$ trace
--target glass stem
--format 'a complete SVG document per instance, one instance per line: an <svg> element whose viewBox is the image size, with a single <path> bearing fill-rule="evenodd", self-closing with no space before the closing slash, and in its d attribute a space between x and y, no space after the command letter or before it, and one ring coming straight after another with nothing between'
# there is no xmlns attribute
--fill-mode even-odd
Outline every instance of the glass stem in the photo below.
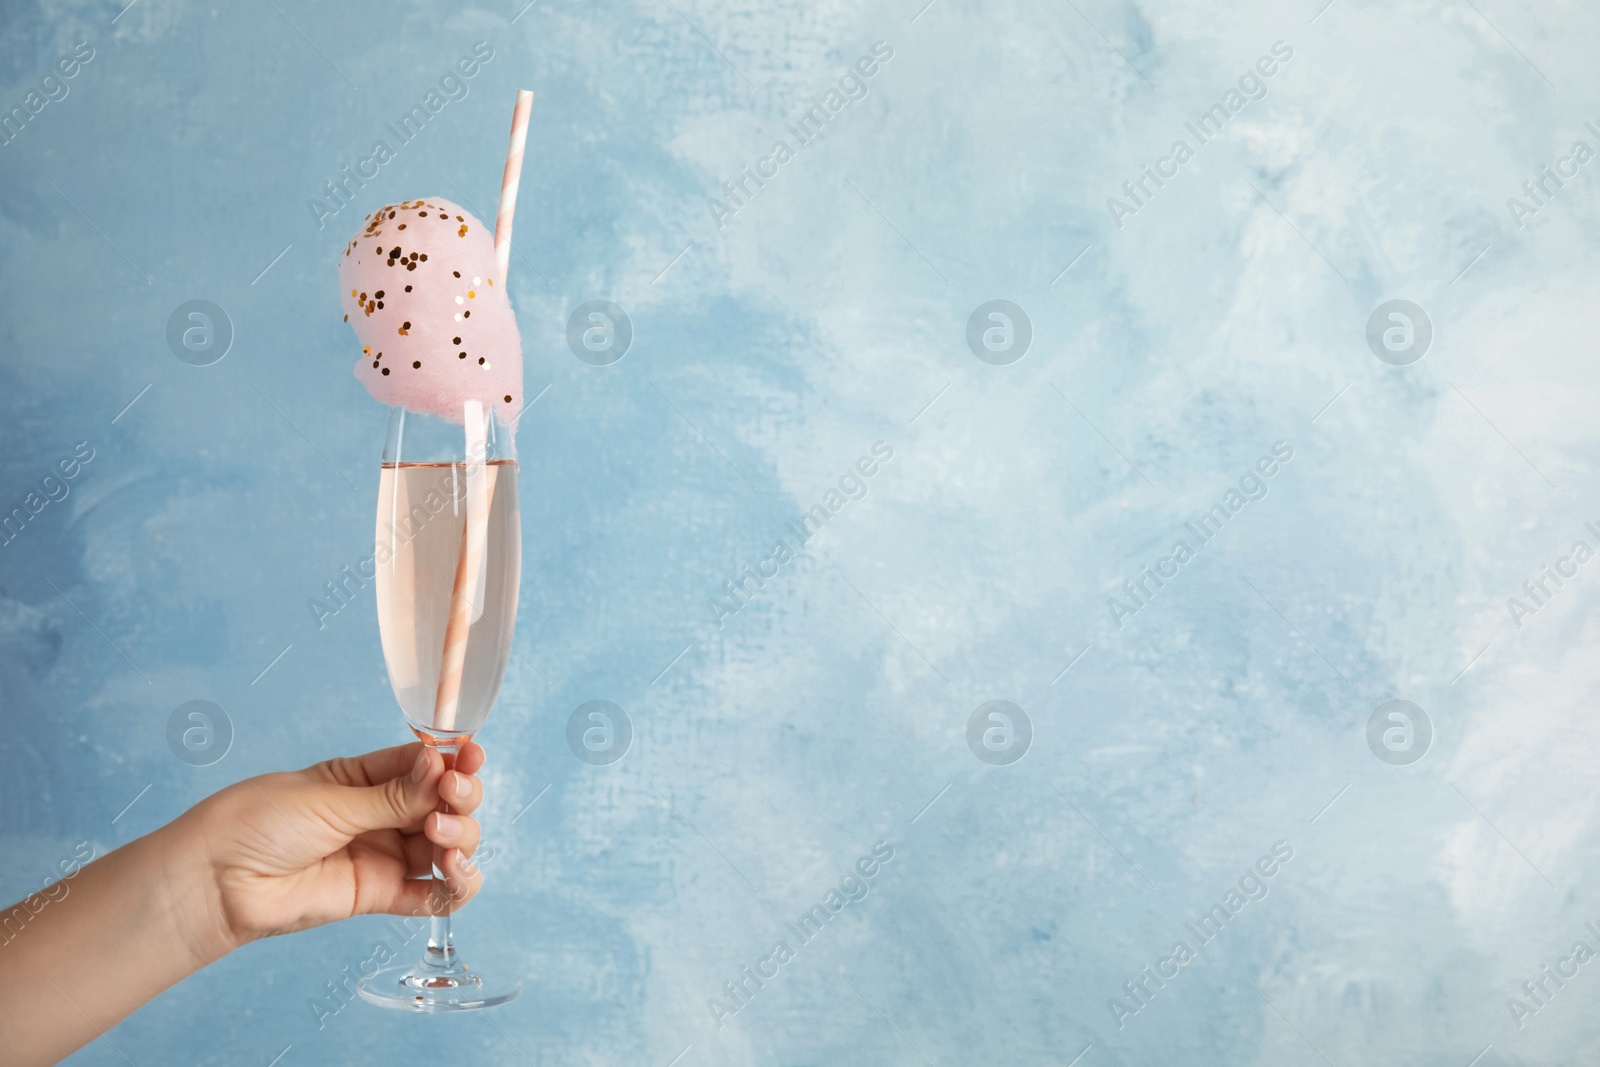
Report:
<svg viewBox="0 0 1600 1067"><path fill-rule="evenodd" d="M430 966L442 969L452 969L458 964L453 945L452 923L449 894L442 871L439 866L441 849L435 845L435 866L434 879L435 911L430 920L430 933L427 948L427 961Z"/></svg>
<svg viewBox="0 0 1600 1067"><path fill-rule="evenodd" d="M452 918L452 900L442 867L443 846L433 845L433 882L429 940L427 946L425 962L428 966L444 970L455 969L459 964L453 945ZM440 746L447 771L454 768L456 751ZM441 802L436 811L449 814L449 805Z"/></svg>

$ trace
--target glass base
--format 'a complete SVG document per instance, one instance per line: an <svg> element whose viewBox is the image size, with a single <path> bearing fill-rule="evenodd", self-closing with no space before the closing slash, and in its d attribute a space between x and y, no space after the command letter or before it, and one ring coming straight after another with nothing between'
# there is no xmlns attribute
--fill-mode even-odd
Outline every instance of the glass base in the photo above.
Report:
<svg viewBox="0 0 1600 1067"><path fill-rule="evenodd" d="M483 978L457 960L452 967L434 966L427 961L408 965L393 965L358 983L357 992L364 1000L386 1008L414 1013L431 1014L473 1010L505 1003L516 998L521 993L521 981L498 981Z"/></svg>

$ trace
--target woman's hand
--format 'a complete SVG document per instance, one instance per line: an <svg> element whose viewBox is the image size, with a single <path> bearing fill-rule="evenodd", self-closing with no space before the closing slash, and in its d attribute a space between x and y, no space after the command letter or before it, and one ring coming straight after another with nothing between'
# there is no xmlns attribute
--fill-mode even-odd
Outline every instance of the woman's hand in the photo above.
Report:
<svg viewBox="0 0 1600 1067"><path fill-rule="evenodd" d="M464 905L481 887L482 875L468 859L479 844L479 825L470 815L482 801L482 784L475 774L485 762L484 749L471 742L462 747L448 770L445 756L416 742L355 757L328 760L301 771L269 774L243 781L208 798L170 826L170 830L199 836L214 873L220 933L230 948L262 937L292 932L370 912L420 916ZM435 899L431 878L435 844L443 849L441 864L449 899ZM452 814L435 811L442 801Z"/></svg>
<svg viewBox="0 0 1600 1067"><path fill-rule="evenodd" d="M6 942L0 952L0 1058L23 1067L53 1063L98 1036L164 989L249 941L376 911L421 916L466 903L481 886L481 874L467 859L479 844L479 826L470 815L481 803L482 747L465 744L450 767L441 754L418 743L249 779L211 796L174 821L84 866L7 913ZM439 845L448 898L433 899L431 875L434 846ZM435 812L442 800L453 814Z"/></svg>

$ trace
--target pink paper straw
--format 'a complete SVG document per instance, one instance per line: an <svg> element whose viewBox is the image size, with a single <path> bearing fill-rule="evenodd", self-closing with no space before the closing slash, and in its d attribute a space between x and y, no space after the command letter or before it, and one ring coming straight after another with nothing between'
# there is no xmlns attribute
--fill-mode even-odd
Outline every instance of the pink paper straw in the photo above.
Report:
<svg viewBox="0 0 1600 1067"><path fill-rule="evenodd" d="M479 401L468 400L464 411L467 457L463 470L465 481L465 513L452 598L446 627L433 723L436 730L453 731L457 728L460 696L471 625L481 616L483 606L487 520L492 505L496 469L485 462L487 418Z"/></svg>
<svg viewBox="0 0 1600 1067"><path fill-rule="evenodd" d="M517 90L507 154L503 175L494 236L494 244L500 281L503 286L508 271L514 212L519 188L527 132L534 93L526 90Z"/></svg>
<svg viewBox="0 0 1600 1067"><path fill-rule="evenodd" d="M467 511L444 642L433 723L435 730L456 729L470 626L482 613L487 520L492 503L497 471L493 465L486 465L484 450L487 416L477 401L468 401L464 415L467 456L465 469L468 485ZM494 241L500 284L504 285L508 271L512 228L533 96L532 91L517 90L495 229Z"/></svg>

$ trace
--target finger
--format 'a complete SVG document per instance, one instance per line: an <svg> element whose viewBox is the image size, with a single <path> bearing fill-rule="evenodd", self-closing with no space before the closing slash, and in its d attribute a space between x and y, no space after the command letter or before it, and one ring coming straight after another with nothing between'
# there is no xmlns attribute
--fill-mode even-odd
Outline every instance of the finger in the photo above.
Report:
<svg viewBox="0 0 1600 1067"><path fill-rule="evenodd" d="M475 742L467 742L461 748L456 758L455 769L469 775L475 775L484 764L486 760L485 750Z"/></svg>
<svg viewBox="0 0 1600 1067"><path fill-rule="evenodd" d="M432 876L435 845L419 831L415 835L405 837L403 847L405 856L406 878L427 878Z"/></svg>
<svg viewBox="0 0 1600 1067"><path fill-rule="evenodd" d="M314 765L303 772L316 780L329 782L340 785L365 787L377 785L408 773L414 765L423 746L419 741L409 744L382 749L352 757L333 758Z"/></svg>
<svg viewBox="0 0 1600 1067"><path fill-rule="evenodd" d="M439 784L438 799L449 807L452 812L463 814L471 814L482 804L483 788L480 780L468 774L464 774L457 770L449 770L441 778ZM406 834L420 834L423 830L422 821L400 829Z"/></svg>
<svg viewBox="0 0 1600 1067"><path fill-rule="evenodd" d="M449 849L443 854L442 869L445 875L446 888L450 895L452 907L458 908L464 905L474 897L482 886L482 871L458 849Z"/></svg>
<svg viewBox="0 0 1600 1067"><path fill-rule="evenodd" d="M448 805L452 812L463 814L470 814L478 808L482 800L482 785L481 780L469 774L464 774L457 770L451 770L441 777L439 785L439 799Z"/></svg>
<svg viewBox="0 0 1600 1067"><path fill-rule="evenodd" d="M369 913L401 915L410 917L425 918L435 912L435 883L430 880L409 880L398 882L383 899L375 901Z"/></svg>
<svg viewBox="0 0 1600 1067"><path fill-rule="evenodd" d="M424 836L434 843L446 848L456 848L469 858L476 849L480 839L481 828L476 820L466 816L436 812L425 821Z"/></svg>
<svg viewBox="0 0 1600 1067"><path fill-rule="evenodd" d="M441 900L435 896L437 885L433 880L418 880L395 881L365 903L364 913L384 913L409 916L426 916L437 912ZM448 897L448 907L452 910L458 909L476 896L482 884L482 875L478 867L456 849L450 849L443 854L442 867L446 876L444 889Z"/></svg>
<svg viewBox="0 0 1600 1067"><path fill-rule="evenodd" d="M436 750L418 745L410 769L379 784L365 786L315 782L306 786L308 806L341 832L351 836L373 830L403 828L420 822L438 804L438 783L444 772L443 758Z"/></svg>
<svg viewBox="0 0 1600 1067"><path fill-rule="evenodd" d="M431 812L423 825L428 831L402 837L397 847L404 861L405 877L409 879L424 879L432 877L436 850L440 847L456 847L469 856L475 855L481 843L481 825L475 820L464 820L471 824L471 832L462 836L448 836L439 834L433 826L434 816Z"/></svg>

